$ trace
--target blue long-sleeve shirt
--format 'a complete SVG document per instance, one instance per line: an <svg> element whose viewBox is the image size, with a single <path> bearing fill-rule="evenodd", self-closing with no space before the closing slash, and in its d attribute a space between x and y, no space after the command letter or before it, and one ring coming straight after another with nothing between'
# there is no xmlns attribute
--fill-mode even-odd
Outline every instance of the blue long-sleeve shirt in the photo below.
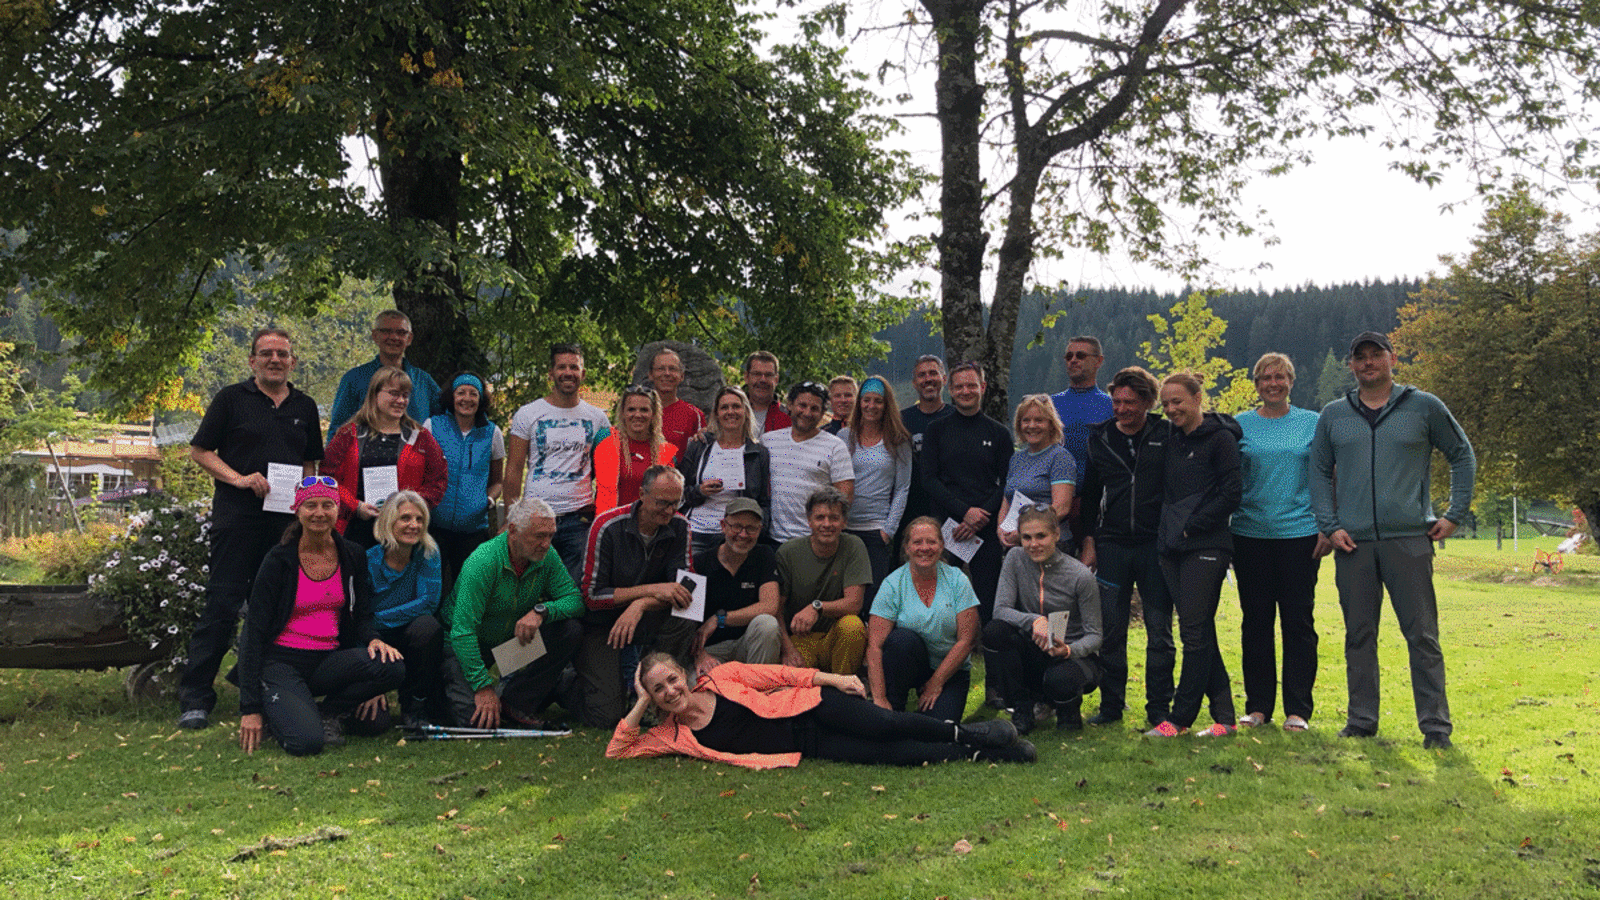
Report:
<svg viewBox="0 0 1600 900"><path fill-rule="evenodd" d="M439 611L442 595L442 572L441 557L437 552L428 557L419 546L414 549L406 569L400 572L393 571L385 562L385 549L381 544L367 550L368 571L373 588L374 618L378 627L383 629L403 627L422 615L434 615Z"/></svg>
<svg viewBox="0 0 1600 900"><path fill-rule="evenodd" d="M328 434L333 434L358 411L364 402L372 377L383 364L375 356L372 361L348 370L341 378L331 410ZM402 367L413 383L408 412L411 418L420 424L430 417L430 409L440 391L438 384L427 372L402 359Z"/></svg>

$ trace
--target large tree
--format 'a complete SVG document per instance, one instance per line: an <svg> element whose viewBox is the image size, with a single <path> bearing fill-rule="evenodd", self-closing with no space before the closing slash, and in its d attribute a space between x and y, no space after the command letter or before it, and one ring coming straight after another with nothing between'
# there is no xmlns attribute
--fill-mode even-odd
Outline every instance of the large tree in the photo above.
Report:
<svg viewBox="0 0 1600 900"><path fill-rule="evenodd" d="M942 324L948 356L983 361L992 372L991 410L1003 412L1018 311L1035 259L1072 250L1122 253L1193 273L1204 259L1204 241L1255 231L1260 212L1239 208L1239 187L1252 175L1278 173L1305 160L1312 138L1365 134L1396 150L1396 166L1428 183L1453 161L1467 163L1482 185L1493 186L1500 172L1493 159L1512 158L1578 178L1594 174L1573 108L1600 94L1600 68L1595 65L1600 8L1591 3L1518 0L1124 0L1081 5L1060 0L918 0L907 19L930 26L937 45L936 113L942 137L941 229L937 239ZM993 294L984 297L985 264L993 264ZM999 244L990 260L991 228L1000 230Z"/></svg>
<svg viewBox="0 0 1600 900"><path fill-rule="evenodd" d="M882 214L915 188L903 158L875 147L884 130L839 57L808 30L786 45L762 46L760 21L728 0L282 0L267 4L227 0L46 0L6 5L0 15L0 76L8 86L0 111L0 223L27 235L3 260L2 279L32 278L92 369L93 381L131 402L170 399L182 365L193 364L219 311L236 300L230 273L245 269L268 276L264 288L280 310L314 314L349 275L385 281L419 333L413 358L438 374L469 365L514 379L542 368L540 343L577 337L597 351L617 352L651 337L697 339L733 355L762 344L815 369L871 353L871 332L894 307L869 287L887 281L900 251L881 240ZM370 168L352 159L372 149Z"/></svg>
<svg viewBox="0 0 1600 900"><path fill-rule="evenodd" d="M1448 404L1475 445L1481 481L1494 492L1567 499L1583 509L1591 525L1600 520L1600 418L1593 399L1600 396L1600 366L1595 365L1596 348L1600 346L1600 233L1577 239L1567 234L1568 221L1519 191L1488 211L1470 254L1450 260L1448 275L1425 286L1414 302L1401 310L1401 325L1394 333L1396 348L1408 362L1401 376L1439 395Z"/></svg>

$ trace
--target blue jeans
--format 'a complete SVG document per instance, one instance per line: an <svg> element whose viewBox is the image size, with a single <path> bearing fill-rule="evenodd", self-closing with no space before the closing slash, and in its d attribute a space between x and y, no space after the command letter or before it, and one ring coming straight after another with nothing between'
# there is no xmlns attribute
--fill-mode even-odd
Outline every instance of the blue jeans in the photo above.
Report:
<svg viewBox="0 0 1600 900"><path fill-rule="evenodd" d="M552 540L552 545L567 568L575 584L581 584L582 565L593 515L592 510L586 509L556 516L557 531Z"/></svg>

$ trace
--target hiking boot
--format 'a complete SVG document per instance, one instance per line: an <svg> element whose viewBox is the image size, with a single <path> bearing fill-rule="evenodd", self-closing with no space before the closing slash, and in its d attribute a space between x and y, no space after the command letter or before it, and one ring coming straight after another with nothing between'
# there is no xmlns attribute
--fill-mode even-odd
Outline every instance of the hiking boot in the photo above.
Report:
<svg viewBox="0 0 1600 900"><path fill-rule="evenodd" d="M344 747L346 742L341 716L325 715L322 718L322 728L324 744L324 748Z"/></svg>
<svg viewBox="0 0 1600 900"><path fill-rule="evenodd" d="M978 750L974 757L974 761L991 762L1005 762L1032 763L1037 761L1037 751L1034 745L1026 740L1018 740L1013 744L1001 747L991 747Z"/></svg>
<svg viewBox="0 0 1600 900"><path fill-rule="evenodd" d="M209 715L204 709L197 708L185 710L181 713L177 721L177 725L180 729L189 730L202 730L210 726Z"/></svg>
<svg viewBox="0 0 1600 900"><path fill-rule="evenodd" d="M1084 721L1081 714L1081 707L1074 705L1060 705L1055 708L1057 732L1076 732L1084 729Z"/></svg>
<svg viewBox="0 0 1600 900"><path fill-rule="evenodd" d="M1122 722L1122 716L1109 714L1102 710L1087 720L1087 724L1094 726L1102 726L1116 724Z"/></svg>
<svg viewBox="0 0 1600 900"><path fill-rule="evenodd" d="M1036 718L1031 704L1025 703L1020 703L1013 710L1010 720L1018 735L1024 735L1030 733L1036 726Z"/></svg>
<svg viewBox="0 0 1600 900"><path fill-rule="evenodd" d="M1352 724L1348 724L1338 732L1338 736L1344 738L1367 738L1374 737L1376 733L1375 730L1365 729Z"/></svg>
<svg viewBox="0 0 1600 900"><path fill-rule="evenodd" d="M1013 722L996 719L991 719L956 726L956 737L958 742L969 747L990 749L1010 747L1018 743L1019 739L1018 731Z"/></svg>

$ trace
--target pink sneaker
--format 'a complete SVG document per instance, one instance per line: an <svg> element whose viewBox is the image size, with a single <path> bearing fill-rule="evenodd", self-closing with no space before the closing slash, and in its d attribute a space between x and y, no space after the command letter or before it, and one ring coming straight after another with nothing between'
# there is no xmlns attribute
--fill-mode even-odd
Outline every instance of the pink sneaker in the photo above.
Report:
<svg viewBox="0 0 1600 900"><path fill-rule="evenodd" d="M1219 723L1216 723L1203 730L1196 732L1197 736L1206 736L1215 737L1230 736L1237 733L1237 726Z"/></svg>

